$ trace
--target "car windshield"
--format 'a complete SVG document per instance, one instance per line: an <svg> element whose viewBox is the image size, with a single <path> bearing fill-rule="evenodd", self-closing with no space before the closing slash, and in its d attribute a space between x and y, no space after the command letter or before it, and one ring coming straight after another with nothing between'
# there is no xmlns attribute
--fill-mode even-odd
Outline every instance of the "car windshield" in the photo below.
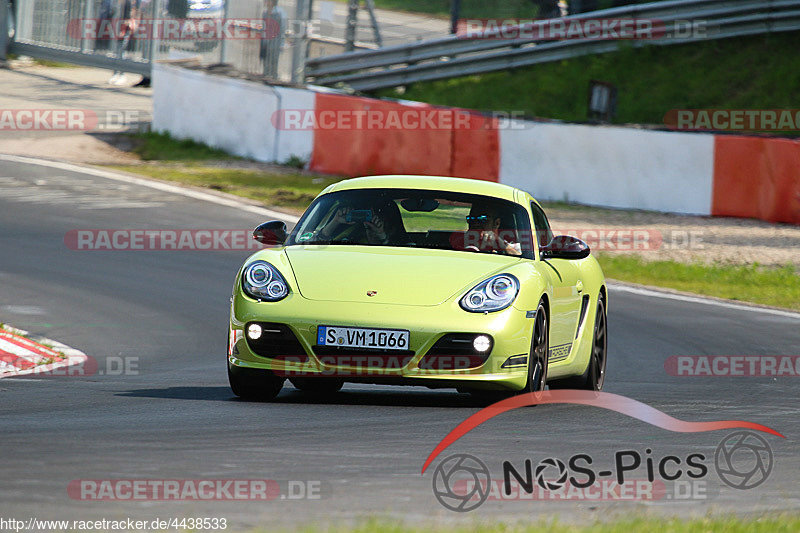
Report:
<svg viewBox="0 0 800 533"><path fill-rule="evenodd" d="M532 258L531 228L527 211L516 203L486 196L442 191L399 189L358 189L330 193L320 197L311 205L298 223L287 241L287 245L323 244L404 247L442 249L476 253L492 253Z"/></svg>

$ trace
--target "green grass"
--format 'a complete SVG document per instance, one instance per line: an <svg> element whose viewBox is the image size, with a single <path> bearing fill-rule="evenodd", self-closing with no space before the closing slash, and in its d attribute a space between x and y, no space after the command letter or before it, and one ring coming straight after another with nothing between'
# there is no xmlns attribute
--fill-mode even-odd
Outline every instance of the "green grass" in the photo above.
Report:
<svg viewBox="0 0 800 533"><path fill-rule="evenodd" d="M38 65L47 67L56 68L79 68L79 66L74 64L54 61L41 59L36 59L35 61Z"/></svg>
<svg viewBox="0 0 800 533"><path fill-rule="evenodd" d="M663 124L665 114L672 109L699 108L769 109L796 108L800 97L800 54L790 53L800 42L800 32L790 32L770 35L718 40L675 46L649 46L637 49L623 43L617 52L536 65L513 70L416 84L408 87L402 97L411 100L490 111L522 112L526 115L574 121L587 121L588 91L590 79L614 83L618 88L618 110L614 122ZM397 97L399 93L392 89L378 91L383 96Z"/></svg>
<svg viewBox="0 0 800 533"><path fill-rule="evenodd" d="M281 207L294 212L302 212L319 192L329 185L342 179L334 176L326 177L310 175L299 171L304 163L297 157L287 160L287 166L274 171L236 167L247 164L246 160L196 141L175 139L168 134L148 132L128 136L134 147L132 151L149 163L136 165L110 166L112 168L161 180L175 182L185 185L207 188L240 196L258 201L270 206Z"/></svg>
<svg viewBox="0 0 800 533"><path fill-rule="evenodd" d="M772 514L749 518L729 516L709 517L686 520L675 518L643 517L604 522L598 522L579 526L538 518L530 523L515 525L497 523L462 526L411 526L397 521L369 520L352 527L327 527L322 530L331 533L437 533L441 532L468 533L626 533L634 532L683 533L790 533L800 530L800 514ZM321 529L308 527L300 530L307 533ZM266 530L254 530L260 533Z"/></svg>
<svg viewBox="0 0 800 533"><path fill-rule="evenodd" d="M408 212L401 208L401 215L405 229L409 232L424 232L429 230L440 231L465 231L467 228L466 217L469 213L469 208L460 206L440 205L435 211L429 212Z"/></svg>
<svg viewBox="0 0 800 533"><path fill-rule="evenodd" d="M129 135L135 145L134 152L144 160L192 161L213 160L227 160L240 159L226 152L189 139L174 139L169 134L150 132Z"/></svg>
<svg viewBox="0 0 800 533"><path fill-rule="evenodd" d="M303 211L317 194L330 184L342 180L338 177L318 177L294 173L280 173L255 170L231 169L205 165L196 162L174 165L166 162L159 164L116 166L110 167L116 169L162 180L176 182L181 184L208 188L252 199L270 206L283 207L295 212Z"/></svg>
<svg viewBox="0 0 800 533"><path fill-rule="evenodd" d="M693 293L778 307L800 310L800 276L793 266L787 265L781 268L766 268L755 265L746 266L716 264L718 265L687 264L670 261L646 262L635 256L612 256L600 254L598 258L606 277L623 281L669 288Z"/></svg>

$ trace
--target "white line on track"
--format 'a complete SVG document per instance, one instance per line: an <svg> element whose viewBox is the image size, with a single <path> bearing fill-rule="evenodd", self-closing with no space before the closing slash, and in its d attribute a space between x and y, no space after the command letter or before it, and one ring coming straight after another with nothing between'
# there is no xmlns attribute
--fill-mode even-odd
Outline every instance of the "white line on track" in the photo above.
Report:
<svg viewBox="0 0 800 533"><path fill-rule="evenodd" d="M82 166L64 162L60 162L28 157L0 154L0 160L17 163L38 165L73 172L85 174L142 186L195 199L209 202L276 219L291 223L297 223L299 217L256 206L244 204L238 201L157 181L153 181L95 168Z"/></svg>
<svg viewBox="0 0 800 533"><path fill-rule="evenodd" d="M698 296L692 296L637 287L610 282L608 284L610 291L625 292L638 295L694 303L710 305L731 309L754 312L779 316L800 320L800 313L784 310L749 305L730 302Z"/></svg>

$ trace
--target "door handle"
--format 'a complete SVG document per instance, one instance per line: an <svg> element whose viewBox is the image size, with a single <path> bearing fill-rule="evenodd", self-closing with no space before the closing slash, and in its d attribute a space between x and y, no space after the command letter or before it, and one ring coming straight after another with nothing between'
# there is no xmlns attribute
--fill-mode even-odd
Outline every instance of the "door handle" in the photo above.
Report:
<svg viewBox="0 0 800 533"><path fill-rule="evenodd" d="M580 293L583 291L583 284L581 280L578 280L576 286L577 292Z"/></svg>

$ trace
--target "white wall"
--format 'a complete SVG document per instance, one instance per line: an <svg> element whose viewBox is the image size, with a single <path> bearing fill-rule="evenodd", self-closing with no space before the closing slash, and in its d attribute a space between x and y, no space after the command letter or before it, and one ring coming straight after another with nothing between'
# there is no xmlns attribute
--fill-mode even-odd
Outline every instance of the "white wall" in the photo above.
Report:
<svg viewBox="0 0 800 533"><path fill-rule="evenodd" d="M516 122L500 131L501 153L500 182L526 190L538 199L572 201L591 205L710 215L713 175L714 135L648 131L630 128Z"/></svg>
<svg viewBox="0 0 800 533"><path fill-rule="evenodd" d="M313 146L313 131L277 131L272 124L273 115L280 109L314 109L315 97L313 91L269 86L253 82L212 75L203 72L158 63L153 66L153 130L168 133L177 138L190 138L237 155L267 162L283 162L293 155L309 160Z"/></svg>
<svg viewBox="0 0 800 533"><path fill-rule="evenodd" d="M278 162L285 162L290 156L295 155L306 161L310 161L313 148L314 137L313 130L281 130L278 135ZM275 87L281 99L281 110L315 110L316 97L315 92L306 89ZM267 126L273 131L271 123Z"/></svg>

